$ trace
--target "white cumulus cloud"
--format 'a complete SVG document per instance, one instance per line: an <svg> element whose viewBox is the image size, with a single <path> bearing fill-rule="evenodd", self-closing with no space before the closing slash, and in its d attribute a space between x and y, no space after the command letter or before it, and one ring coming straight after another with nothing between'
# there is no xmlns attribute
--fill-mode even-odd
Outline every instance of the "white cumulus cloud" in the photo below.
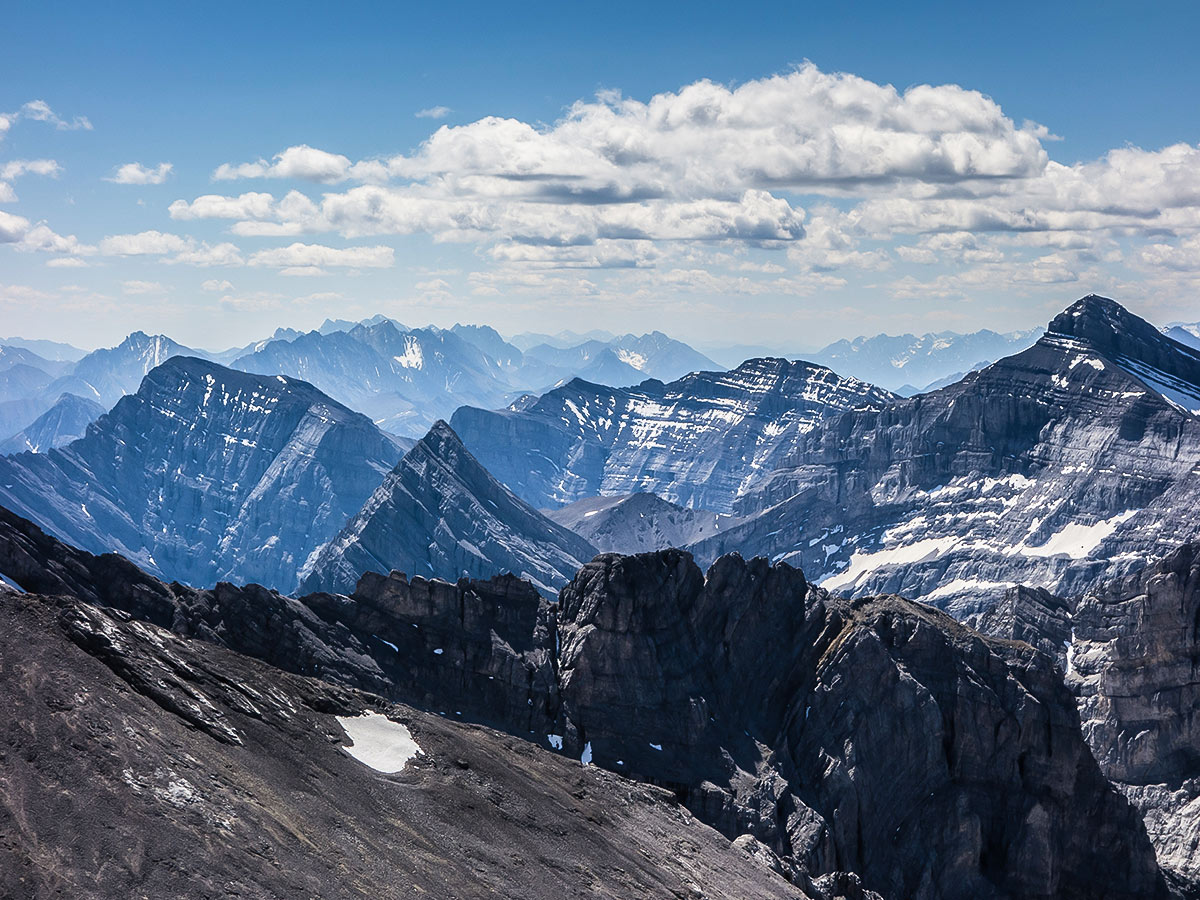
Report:
<svg viewBox="0 0 1200 900"><path fill-rule="evenodd" d="M136 162L131 162L118 167L114 174L106 180L114 183L128 185L159 185L164 183L173 168L172 163L162 163L152 169Z"/></svg>
<svg viewBox="0 0 1200 900"><path fill-rule="evenodd" d="M339 248L297 242L285 247L258 251L250 256L249 265L256 266L295 268L345 267L354 268L383 268L393 266L394 252L391 247L381 246Z"/></svg>

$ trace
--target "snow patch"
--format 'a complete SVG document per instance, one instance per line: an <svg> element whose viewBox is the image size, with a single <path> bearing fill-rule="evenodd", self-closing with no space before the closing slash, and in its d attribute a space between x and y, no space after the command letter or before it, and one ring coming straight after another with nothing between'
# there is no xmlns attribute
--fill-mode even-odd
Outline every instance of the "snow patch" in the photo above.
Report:
<svg viewBox="0 0 1200 900"><path fill-rule="evenodd" d="M958 537L948 536L939 538L929 538L873 552L854 551L846 569L828 577L819 584L827 590L836 590L853 587L863 575L887 565L911 564L931 561L952 550L960 542Z"/></svg>
<svg viewBox="0 0 1200 900"><path fill-rule="evenodd" d="M586 766L591 765L593 757L592 746L591 742L589 740L584 747L580 759L581 763Z"/></svg>
<svg viewBox="0 0 1200 900"><path fill-rule="evenodd" d="M1077 560L1085 558L1116 530L1118 526L1136 514L1137 510L1128 510L1107 519L1088 526L1074 521L1046 540L1042 545L1033 547L1027 546L1024 541L1012 551L1025 556L1044 557L1064 555Z"/></svg>
<svg viewBox="0 0 1200 900"><path fill-rule="evenodd" d="M554 734L548 734L547 739L549 744L553 749L561 751L563 746L563 736Z"/></svg>
<svg viewBox="0 0 1200 900"><path fill-rule="evenodd" d="M391 720L379 713L367 713L354 717L336 717L352 743L342 748L346 753L374 770L386 774L399 773L411 759L423 752L416 743L407 727Z"/></svg>

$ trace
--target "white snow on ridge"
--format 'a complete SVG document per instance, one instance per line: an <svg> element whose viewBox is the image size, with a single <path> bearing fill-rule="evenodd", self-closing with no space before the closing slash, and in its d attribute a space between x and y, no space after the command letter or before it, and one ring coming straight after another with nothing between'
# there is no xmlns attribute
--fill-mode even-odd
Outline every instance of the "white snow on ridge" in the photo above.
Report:
<svg viewBox="0 0 1200 900"><path fill-rule="evenodd" d="M1130 359L1121 358L1121 365L1133 373L1142 381L1178 409L1195 415L1200 413L1200 390L1196 386L1156 369Z"/></svg>
<svg viewBox="0 0 1200 900"><path fill-rule="evenodd" d="M386 774L393 774L401 771L409 760L422 753L405 725L392 721L382 714L367 713L354 717L336 717L353 744L342 748L346 753L374 770Z"/></svg>

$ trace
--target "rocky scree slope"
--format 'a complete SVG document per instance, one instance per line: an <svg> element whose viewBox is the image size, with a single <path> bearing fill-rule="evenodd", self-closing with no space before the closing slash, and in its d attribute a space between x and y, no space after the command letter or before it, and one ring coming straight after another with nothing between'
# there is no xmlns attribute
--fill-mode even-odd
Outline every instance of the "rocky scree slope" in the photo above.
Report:
<svg viewBox="0 0 1200 900"><path fill-rule="evenodd" d="M730 372L696 372L669 384L649 380L634 388L618 389L576 380L547 393L523 409L486 410L463 406L449 422L469 450L499 479L533 507L551 509L592 496L650 492L679 505L725 513L758 475L775 467L797 440L823 418L854 409L879 409L895 398L887 392L812 364L770 358L749 360Z"/></svg>
<svg viewBox="0 0 1200 900"><path fill-rule="evenodd" d="M65 547L10 513L0 519L0 572L28 591L74 594L301 672L466 718L475 718L646 782L669 786L693 813L802 887L855 881L884 898L1165 897L1167 891L1138 813L1103 778L1082 739L1074 703L1051 662L1024 644L989 640L927 607L893 598L851 601L830 597L789 566L727 556L704 575L684 552L670 551L631 557L604 555L585 566L553 605L515 577L452 583L370 574L352 595L316 594L295 601L258 587L198 591L157 582L117 556L96 557Z"/></svg>
<svg viewBox="0 0 1200 900"><path fill-rule="evenodd" d="M60 449L0 458L0 503L34 520L57 536L95 552L114 550L167 577L198 585L224 580L265 583L290 591L312 556L358 510L402 454L394 441L363 416L334 402L308 384L279 376L265 377L236 372L199 359L176 357L151 371L135 394L126 397L88 429L86 436Z"/></svg>
<svg viewBox="0 0 1200 900"><path fill-rule="evenodd" d="M799 563L830 588L857 596L893 591L943 605L961 618L982 611L1013 583L1037 584L1057 594L1075 593L1097 581L1140 566L1196 531L1195 503L1187 500L1200 452L1200 353L1174 342L1111 300L1089 295L1058 316L1036 345L936 392L828 420L801 437L794 451L737 503L734 511L746 520L690 548L707 561L735 548Z"/></svg>
<svg viewBox="0 0 1200 900"><path fill-rule="evenodd" d="M539 514L493 478L464 447L449 426L440 421L403 458L346 526L322 550L300 588L303 592L325 591L350 592L365 571L387 573L396 570L432 577L486 577L498 572L514 572L548 594L559 590L596 551L586 540Z"/></svg>
<svg viewBox="0 0 1200 900"><path fill-rule="evenodd" d="M864 896L834 890L806 893L686 813L668 792L634 783L493 730L456 722L321 681L286 674L240 655L71 598L0 593L0 702L7 713L0 729L0 895L15 900L62 896L93 900L123 897L196 898L443 898L679 897L856 899ZM402 724L421 751L396 774L384 774L351 757L355 742L344 729L367 712Z"/></svg>

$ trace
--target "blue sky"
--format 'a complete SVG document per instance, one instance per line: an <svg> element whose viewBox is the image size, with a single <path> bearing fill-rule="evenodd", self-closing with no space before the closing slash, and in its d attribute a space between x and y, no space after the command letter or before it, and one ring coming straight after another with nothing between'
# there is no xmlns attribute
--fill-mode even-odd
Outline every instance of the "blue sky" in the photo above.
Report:
<svg viewBox="0 0 1200 900"><path fill-rule="evenodd" d="M342 4L93 5L46 3L6 11L10 40L0 66L0 246L0 335L59 336L84 346L111 344L136 327L209 348L251 340L281 325L313 327L326 317L387 313L410 324L485 321L508 333L529 329L665 330L694 341L746 341L799 350L857 333L1029 327L1089 290L1108 293L1156 320L1200 318L1195 289L1200 281L1200 65L1193 44L1200 16L1195 4L1007 4L983 12L958 4L579 4Z"/></svg>

